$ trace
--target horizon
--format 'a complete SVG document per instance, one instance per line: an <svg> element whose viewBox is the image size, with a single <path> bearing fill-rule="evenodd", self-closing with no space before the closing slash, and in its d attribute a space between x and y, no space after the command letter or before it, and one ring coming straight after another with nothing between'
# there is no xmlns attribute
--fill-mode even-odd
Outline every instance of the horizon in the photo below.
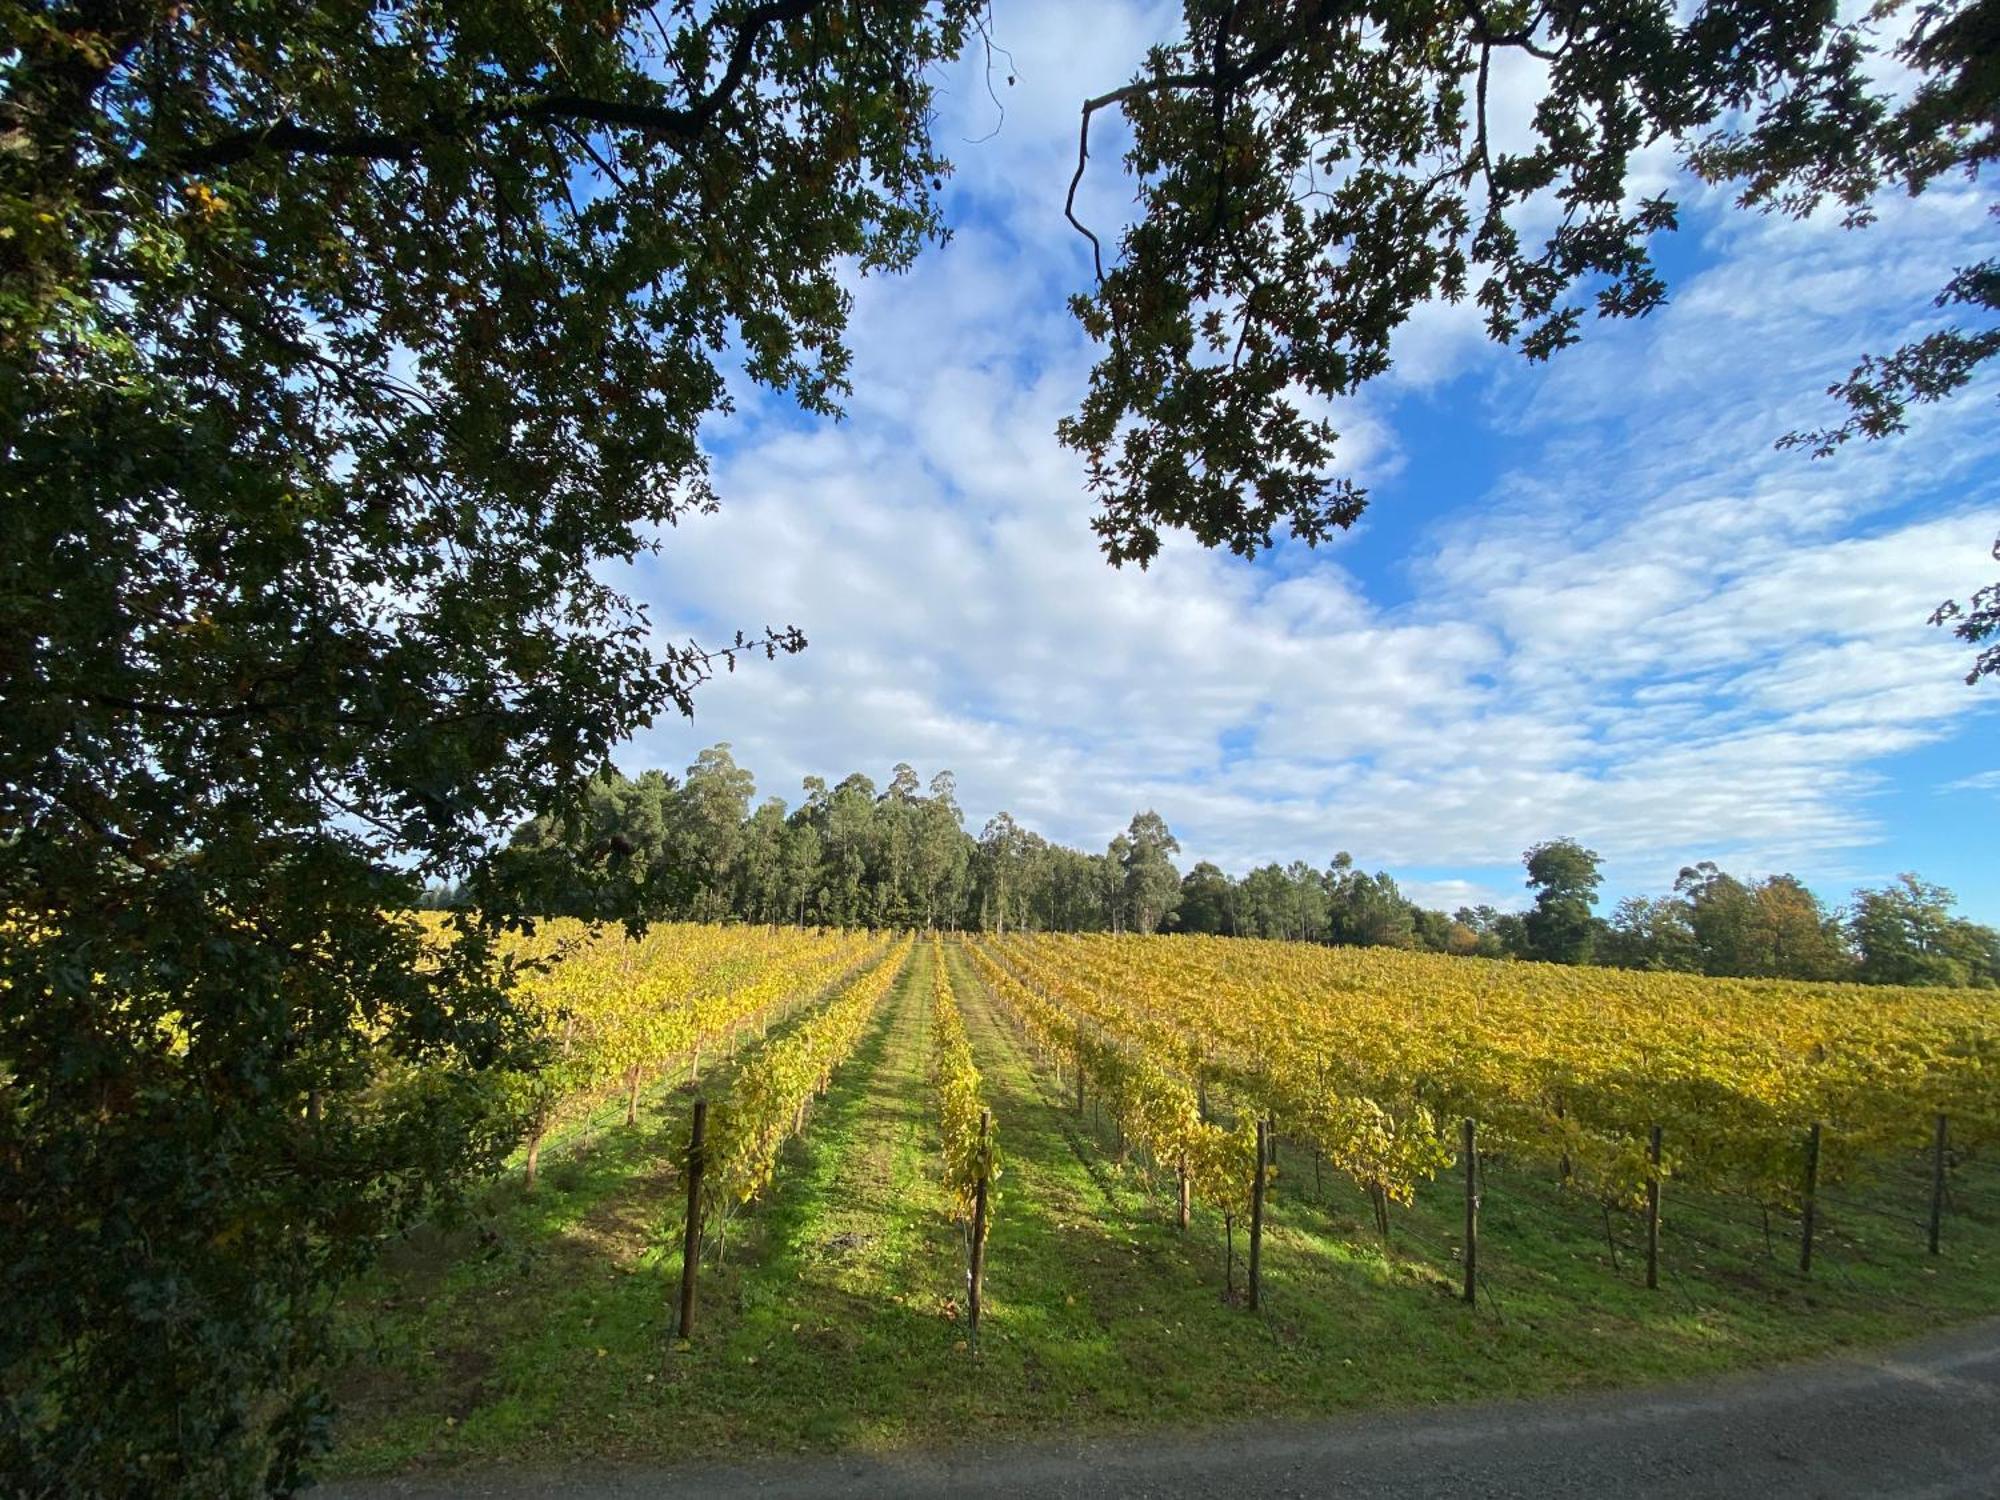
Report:
<svg viewBox="0 0 2000 1500"><path fill-rule="evenodd" d="M1317 873L1326 873L1339 853L1351 855L1353 869L1371 874L1389 874L1406 900L1451 915L1460 907L1486 904L1501 912L1524 912L1534 905L1533 892L1525 876L1525 854L1516 868L1523 870L1518 894L1507 890L1470 899L1428 892L1419 881L1405 881L1396 869L1375 862L1335 841L1322 857L1299 856ZM1159 808L1140 807L1127 814L1095 845L1052 838L1028 821L1016 819L1024 830L1088 854L1103 854L1113 838L1124 831L1134 816L1157 811L1183 848L1172 860L1183 879L1199 864L1209 863L1238 883L1255 869L1292 864L1293 858L1252 859L1241 865L1232 865L1189 852L1171 816ZM1843 918L1859 890L1888 885L1907 873L1946 886L1958 897L1956 911L1976 921L1984 919L1967 910L1960 892L1922 870L1892 872L1881 880L1841 890L1831 890L1806 882L1831 916ZM819 778L832 788L853 773L868 777L880 800L896 765L910 764L927 796L932 778L938 774L958 775L952 766L923 767L907 761L896 761L878 775L867 767L851 767L843 771L808 771L806 776ZM751 774L753 784L748 813L772 798L783 802L788 816L800 810L805 798L775 791L756 781L756 767L741 760L731 742L715 741L705 748L727 748L738 768ZM1600 892L1593 909L1608 917L1622 896L1637 895L1655 898L1674 895L1674 883L1672 879L1659 889L1618 892L1616 896ZM1722 871L1747 883L1769 876L1796 873L1783 870L1745 870L1724 865ZM988 818L972 816L960 800L961 828L976 841ZM685 781L684 768L649 767L641 769L664 771L678 783ZM1544 836L1550 840L1569 836L1559 829ZM1012 811L998 807L988 817ZM1692 857L1682 863L1689 867L1700 861ZM619 767L620 774L639 775Z"/></svg>

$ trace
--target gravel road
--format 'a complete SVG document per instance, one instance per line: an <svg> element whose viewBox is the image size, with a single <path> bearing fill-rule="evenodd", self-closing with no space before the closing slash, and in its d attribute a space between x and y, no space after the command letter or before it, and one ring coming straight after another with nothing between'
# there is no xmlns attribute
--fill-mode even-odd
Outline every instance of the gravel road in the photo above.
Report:
<svg viewBox="0 0 2000 1500"><path fill-rule="evenodd" d="M1213 1435L1072 1441L866 1457L836 1457L647 1469L521 1469L338 1484L312 1492L317 1500L437 1500L442 1497L572 1496L600 1500L700 1497L704 1500L894 1500L923 1496L1157 1497L1161 1500L1261 1500L1265 1497L1629 1497L1633 1496L1880 1497L2000 1497L2000 1319L1888 1350L1757 1374L1640 1392L1363 1415L1305 1424L1234 1429Z"/></svg>

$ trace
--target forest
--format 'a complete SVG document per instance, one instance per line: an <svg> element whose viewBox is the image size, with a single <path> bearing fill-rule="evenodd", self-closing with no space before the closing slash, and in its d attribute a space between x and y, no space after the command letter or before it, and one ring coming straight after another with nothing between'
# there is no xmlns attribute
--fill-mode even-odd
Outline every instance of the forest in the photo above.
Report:
<svg viewBox="0 0 2000 1500"><path fill-rule="evenodd" d="M1952 892L1910 873L1832 908L1794 874L1739 878L1705 859L1682 868L1671 893L1628 897L1600 916L1601 856L1570 837L1547 839L1522 856L1533 903L1521 912L1466 905L1447 913L1408 900L1388 871L1366 872L1343 850L1318 869L1302 860L1258 866L1237 878L1207 860L1179 869L1180 842L1157 811L1141 810L1101 853L1050 841L1003 811L970 834L948 770L923 783L909 763L897 763L885 788L858 771L833 784L811 775L797 808L774 796L757 802L755 778L724 742L702 750L681 779L653 769L632 778L607 768L573 815L534 817L517 828L501 859L500 876L532 893L542 915L592 918L637 908L650 919L992 931L1196 933L1737 977L1928 986L2000 986L2000 932L1956 914ZM442 909L477 903L475 887L432 885L422 904Z"/></svg>

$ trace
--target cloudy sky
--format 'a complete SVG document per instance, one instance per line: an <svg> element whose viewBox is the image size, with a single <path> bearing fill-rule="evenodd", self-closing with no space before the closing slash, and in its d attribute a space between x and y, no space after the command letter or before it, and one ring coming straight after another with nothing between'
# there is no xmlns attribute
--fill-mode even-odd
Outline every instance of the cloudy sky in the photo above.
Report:
<svg viewBox="0 0 2000 1500"><path fill-rule="evenodd" d="M795 802L802 776L952 769L973 831L1001 808L1054 839L1098 849L1140 808L1157 808L1194 858L1232 870L1349 850L1429 903L1522 902L1520 851L1541 838L1572 833L1606 856L1607 897L1667 888L1680 865L1705 856L1745 875L1791 869L1833 900L1909 868L1954 887L1971 915L2000 921L2000 773L1991 749L2000 689L1965 687L1968 652L1925 620L1935 603L1986 581L2000 506L1992 387L1921 414L1907 437L1816 464L1772 441L1834 414L1820 391L1864 350L1893 346L1952 269L1984 254L1985 202L1969 191L1891 202L1869 232L1745 216L1691 182L1672 183L1684 229L1662 248L1672 302L1640 324L1593 325L1584 345L1539 368L1485 341L1471 308L1427 308L1402 331L1395 371L1339 415L1345 464L1374 494L1361 525L1318 552L1287 545L1253 564L1172 539L1150 571L1113 571L1098 553L1079 464L1052 435L1080 395L1093 353L1063 305L1087 275L1087 248L1061 221L1080 99L1121 82L1173 17L1127 5L999 2L998 113L978 54L949 76L939 135L959 164L945 199L955 238L908 276L856 283L854 392L844 423L817 423L745 388L739 414L711 431L722 513L682 525L633 580L662 630L713 641L740 627L796 623L812 642L804 655L753 665L704 689L694 721L663 723L620 756L625 768L681 770L703 744L727 739L767 793ZM1099 138L1082 211L1112 229L1130 208L1110 129ZM1648 189L1672 182L1663 157Z"/></svg>

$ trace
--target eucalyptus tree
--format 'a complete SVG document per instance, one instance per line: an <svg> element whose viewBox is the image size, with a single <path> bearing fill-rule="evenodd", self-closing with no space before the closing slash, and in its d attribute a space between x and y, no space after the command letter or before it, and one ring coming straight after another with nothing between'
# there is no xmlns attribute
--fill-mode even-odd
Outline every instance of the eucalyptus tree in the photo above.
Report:
<svg viewBox="0 0 2000 1500"><path fill-rule="evenodd" d="M762 802L743 827L738 847L734 912L747 919L774 925L791 917L786 889L785 848L787 833L786 805L781 798L769 797Z"/></svg>
<svg viewBox="0 0 2000 1500"><path fill-rule="evenodd" d="M913 863L916 889L919 893L922 919L926 926L958 925L962 912L973 845L963 826L963 814L957 802L955 780L948 770L935 773L917 812Z"/></svg>
<svg viewBox="0 0 2000 1500"><path fill-rule="evenodd" d="M1124 834L1114 844L1123 875L1124 912L1131 927L1141 934L1152 934L1177 907L1181 896L1181 878L1170 857L1181 847L1158 812L1148 810L1135 814Z"/></svg>
<svg viewBox="0 0 2000 1500"><path fill-rule="evenodd" d="M1590 963L1598 930L1592 911L1601 881L1601 857L1572 838L1563 837L1540 842L1523 854L1528 886L1537 892L1534 906L1522 917L1530 956L1553 963Z"/></svg>
<svg viewBox="0 0 2000 1500"><path fill-rule="evenodd" d="M977 851L977 874L981 896L980 925L1003 934L1011 926L1019 927L1025 906L1032 835L1003 810L988 820L979 837Z"/></svg>
<svg viewBox="0 0 2000 1500"><path fill-rule="evenodd" d="M881 794L876 808L872 890L875 919L886 925L906 925L920 918L924 908L918 870L922 785L913 767L901 761L893 767L889 784Z"/></svg>
<svg viewBox="0 0 2000 1500"><path fill-rule="evenodd" d="M783 906L788 917L801 928L810 915L816 919L824 917L824 886L822 880L822 848L820 831L803 808L787 819L781 847Z"/></svg>
<svg viewBox="0 0 2000 1500"><path fill-rule="evenodd" d="M730 910L734 889L740 877L748 814L755 789L753 773L736 763L727 742L703 749L688 769L671 806L673 861L693 886L693 898L689 913L698 920L718 920Z"/></svg>

